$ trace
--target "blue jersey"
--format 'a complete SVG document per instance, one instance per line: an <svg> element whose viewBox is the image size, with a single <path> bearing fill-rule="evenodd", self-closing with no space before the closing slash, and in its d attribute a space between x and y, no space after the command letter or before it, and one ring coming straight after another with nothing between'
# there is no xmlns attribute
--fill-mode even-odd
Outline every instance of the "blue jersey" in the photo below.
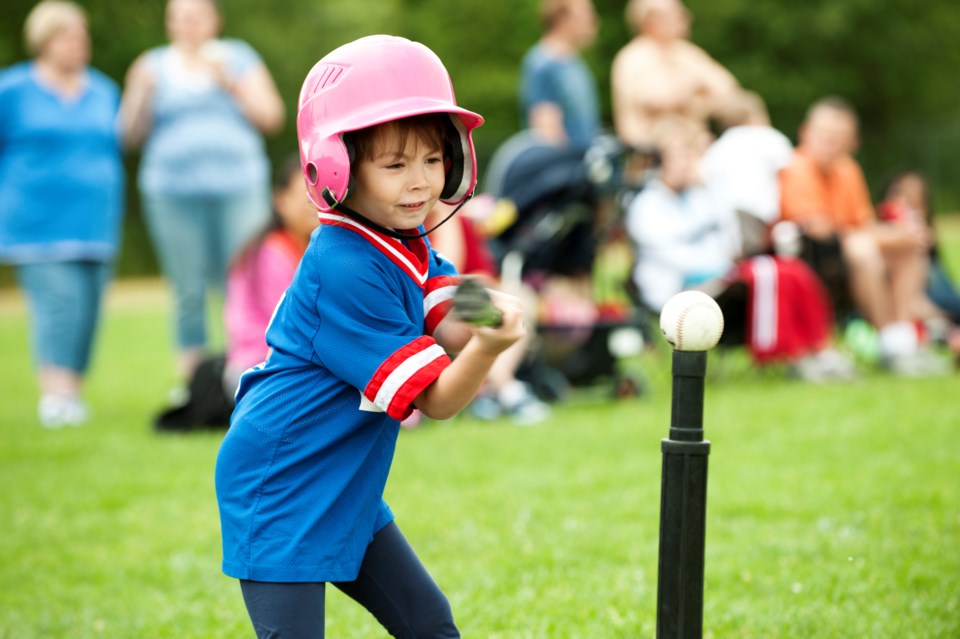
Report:
<svg viewBox="0 0 960 639"><path fill-rule="evenodd" d="M400 420L412 411L412 402L451 361L430 334L451 306L452 294L459 281L454 267L420 238L399 242L340 215L324 213L291 284L277 308L266 335L272 351L266 362L242 375L236 408L217 460L216 486L221 518L225 573L236 578L272 582L348 581L355 579L371 537L394 517L382 497L394 453Z"/></svg>

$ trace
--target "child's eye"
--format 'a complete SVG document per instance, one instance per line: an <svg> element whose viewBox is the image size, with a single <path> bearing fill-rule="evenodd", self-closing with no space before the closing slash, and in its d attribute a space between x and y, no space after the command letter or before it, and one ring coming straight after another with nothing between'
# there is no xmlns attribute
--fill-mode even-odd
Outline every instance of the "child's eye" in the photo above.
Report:
<svg viewBox="0 0 960 639"><path fill-rule="evenodd" d="M431 164L433 164L442 163L443 159L440 155L435 155L437 156L431 156L426 159L426 163Z"/></svg>
<svg viewBox="0 0 960 639"><path fill-rule="evenodd" d="M404 167L404 164L401 162L395 162L389 164L385 166L386 169L397 170L395 169L400 169Z"/></svg>

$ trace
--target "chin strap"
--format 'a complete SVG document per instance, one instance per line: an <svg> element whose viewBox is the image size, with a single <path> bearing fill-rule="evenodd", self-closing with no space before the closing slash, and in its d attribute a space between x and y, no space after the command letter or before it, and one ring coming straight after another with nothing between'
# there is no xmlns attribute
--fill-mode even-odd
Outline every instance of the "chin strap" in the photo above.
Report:
<svg viewBox="0 0 960 639"><path fill-rule="evenodd" d="M396 239L403 240L423 238L450 220L473 196L473 192L469 193L446 217L430 229L418 234L408 234L392 229L383 226L367 218L338 200L327 186L322 192L322 196L327 205L333 209L343 213L352 219L383 234Z"/></svg>

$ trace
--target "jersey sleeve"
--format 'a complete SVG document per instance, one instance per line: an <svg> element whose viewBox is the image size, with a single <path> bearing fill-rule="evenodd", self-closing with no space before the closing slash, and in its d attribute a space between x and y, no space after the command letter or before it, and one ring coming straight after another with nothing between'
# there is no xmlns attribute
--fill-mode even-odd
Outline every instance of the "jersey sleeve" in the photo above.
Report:
<svg viewBox="0 0 960 639"><path fill-rule="evenodd" d="M436 328L452 309L452 302L454 293L461 280L461 278L453 264L438 252L430 248L429 253L430 266L427 280L424 287L424 332L428 335L433 335Z"/></svg>
<svg viewBox="0 0 960 639"><path fill-rule="evenodd" d="M316 302L320 322L312 341L314 349L324 366L339 378L362 392L364 410L382 411L400 421L412 411L413 400L450 364L450 358L434 338L424 334L421 309L422 299L413 299L404 285L384 269L384 265L364 255L355 256L333 253L325 265L326 279L322 278Z"/></svg>

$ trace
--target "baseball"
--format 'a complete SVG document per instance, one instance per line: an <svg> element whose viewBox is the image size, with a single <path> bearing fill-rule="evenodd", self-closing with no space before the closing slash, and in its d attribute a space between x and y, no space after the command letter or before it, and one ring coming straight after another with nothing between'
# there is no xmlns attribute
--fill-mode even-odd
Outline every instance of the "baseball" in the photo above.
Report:
<svg viewBox="0 0 960 639"><path fill-rule="evenodd" d="M716 346L723 332L724 322L722 311L714 299L701 291L685 291L671 297L664 306L660 315L660 325L662 333L674 349L681 351L706 351Z"/></svg>

